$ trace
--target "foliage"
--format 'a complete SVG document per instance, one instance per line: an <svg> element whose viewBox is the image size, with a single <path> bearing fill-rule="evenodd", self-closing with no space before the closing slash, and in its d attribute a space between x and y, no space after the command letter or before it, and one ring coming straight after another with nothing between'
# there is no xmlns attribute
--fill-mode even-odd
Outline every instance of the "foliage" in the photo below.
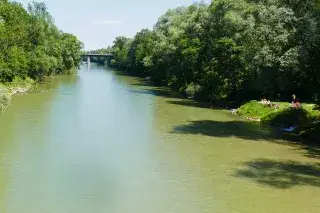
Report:
<svg viewBox="0 0 320 213"><path fill-rule="evenodd" d="M103 48L95 50L86 51L83 53L88 54L110 54L112 53L112 49L110 46L106 48Z"/></svg>
<svg viewBox="0 0 320 213"><path fill-rule="evenodd" d="M128 38L124 37L117 37L114 42L114 48L112 49L112 53L114 58L111 62L111 66L112 65L120 69L127 69L129 65L129 52L132 40Z"/></svg>
<svg viewBox="0 0 320 213"><path fill-rule="evenodd" d="M11 82L17 77L23 80L29 77L35 79L41 79L48 75L64 73L67 70L75 66L79 66L82 44L75 36L59 31L54 24L53 19L48 12L45 3L34 2L25 9L20 3L1 0L0 3L0 82Z"/></svg>
<svg viewBox="0 0 320 213"><path fill-rule="evenodd" d="M0 113L4 111L9 104L11 99L11 96L9 92L6 87L5 87L2 85L0 85Z"/></svg>
<svg viewBox="0 0 320 213"><path fill-rule="evenodd" d="M24 79L22 79L18 77L14 77L13 81L5 84L11 93L15 93L21 91L28 91L35 85L35 81L32 79L28 77Z"/></svg>
<svg viewBox="0 0 320 213"><path fill-rule="evenodd" d="M289 126L297 126L302 127L306 126L309 122L310 121L310 117L309 113L306 109L302 108L290 108L292 107L281 110L275 111L274 111L262 117L261 122L264 123L272 125Z"/></svg>
<svg viewBox="0 0 320 213"><path fill-rule="evenodd" d="M169 10L160 17L152 30L144 29L136 34L134 38L118 37L114 40L114 45L107 50L115 55L111 65L133 74L148 76L156 83L166 85L178 91L189 93L189 96L211 102L226 100L241 103L246 100L258 99L265 95L269 99L288 100L294 92L301 101L319 102L320 98L320 66L318 62L320 58L320 0L314 0L303 1L269 0L260 1L254 0L215 0L209 5L202 3L195 3L187 7L179 7Z"/></svg>
<svg viewBox="0 0 320 213"><path fill-rule="evenodd" d="M197 84L194 84L192 81L192 83L188 85L185 91L188 96L188 97L193 98L195 97L197 93L201 90L201 86Z"/></svg>

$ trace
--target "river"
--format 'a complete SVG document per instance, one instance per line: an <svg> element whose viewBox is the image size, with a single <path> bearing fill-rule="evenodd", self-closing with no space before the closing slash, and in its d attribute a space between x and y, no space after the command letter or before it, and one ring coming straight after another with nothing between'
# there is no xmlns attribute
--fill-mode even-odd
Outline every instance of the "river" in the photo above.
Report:
<svg viewBox="0 0 320 213"><path fill-rule="evenodd" d="M167 89L149 86L141 79L124 75L106 68L91 64L90 68L83 66L76 75L52 77L43 87L43 91L15 96L9 109L0 116L0 213L7 213L140 213L144 212L161 213L200 213L204 212L217 213L320 213L320 150L314 147L302 146L281 138L269 128L244 121L227 111L209 108L205 105L174 97Z"/></svg>

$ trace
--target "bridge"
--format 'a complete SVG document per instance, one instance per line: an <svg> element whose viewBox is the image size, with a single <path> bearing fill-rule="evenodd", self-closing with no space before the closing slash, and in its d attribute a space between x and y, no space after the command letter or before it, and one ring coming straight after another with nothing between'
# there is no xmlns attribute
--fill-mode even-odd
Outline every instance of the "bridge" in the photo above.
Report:
<svg viewBox="0 0 320 213"><path fill-rule="evenodd" d="M84 54L82 55L81 56L81 57L83 61L87 61L89 64L89 62L93 62L101 64L105 64L106 62L108 65L113 58L113 55L111 54Z"/></svg>

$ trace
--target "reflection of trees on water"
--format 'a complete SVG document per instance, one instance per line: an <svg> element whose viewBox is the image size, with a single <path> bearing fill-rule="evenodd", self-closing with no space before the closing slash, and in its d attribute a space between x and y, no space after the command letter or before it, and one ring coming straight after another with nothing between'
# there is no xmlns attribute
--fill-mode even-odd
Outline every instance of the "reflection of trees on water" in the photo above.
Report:
<svg viewBox="0 0 320 213"><path fill-rule="evenodd" d="M46 78L45 80L40 83L40 91L49 91L54 90L61 86L68 86L73 85L78 81L79 77L76 73L74 74L66 75L54 76Z"/></svg>

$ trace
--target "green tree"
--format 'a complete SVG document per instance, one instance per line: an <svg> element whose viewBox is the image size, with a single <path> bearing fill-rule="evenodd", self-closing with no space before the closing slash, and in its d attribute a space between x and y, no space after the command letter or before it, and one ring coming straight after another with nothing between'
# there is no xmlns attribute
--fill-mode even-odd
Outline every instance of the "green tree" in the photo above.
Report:
<svg viewBox="0 0 320 213"><path fill-rule="evenodd" d="M174 89L185 93L191 97L213 102L223 100L239 102L263 96L274 99L278 98L288 100L292 93L296 93L304 101L320 101L320 64L320 0L299 0L295 1L287 0L215 0L209 5L201 3L196 3L186 7L180 7L168 10L165 14L160 17L152 30L143 30L137 33L133 39L122 37L117 37L112 48L114 58L111 65L135 74L150 76L155 83L167 85Z"/></svg>
<svg viewBox="0 0 320 213"><path fill-rule="evenodd" d="M83 45L75 36L61 32L55 25L52 17L49 13L44 3L34 2L28 5L27 10L20 3L2 0L0 2L0 82L11 82L16 76L20 78L31 77L35 79L44 77L47 75L62 73L66 70L74 66L79 66L80 62L80 55Z"/></svg>
<svg viewBox="0 0 320 213"><path fill-rule="evenodd" d="M118 67L116 68L124 69L128 69L131 63L129 59L129 52L132 40L133 39L131 39L124 37L117 37L114 42L112 53L114 57L114 58L111 62L112 65Z"/></svg>

